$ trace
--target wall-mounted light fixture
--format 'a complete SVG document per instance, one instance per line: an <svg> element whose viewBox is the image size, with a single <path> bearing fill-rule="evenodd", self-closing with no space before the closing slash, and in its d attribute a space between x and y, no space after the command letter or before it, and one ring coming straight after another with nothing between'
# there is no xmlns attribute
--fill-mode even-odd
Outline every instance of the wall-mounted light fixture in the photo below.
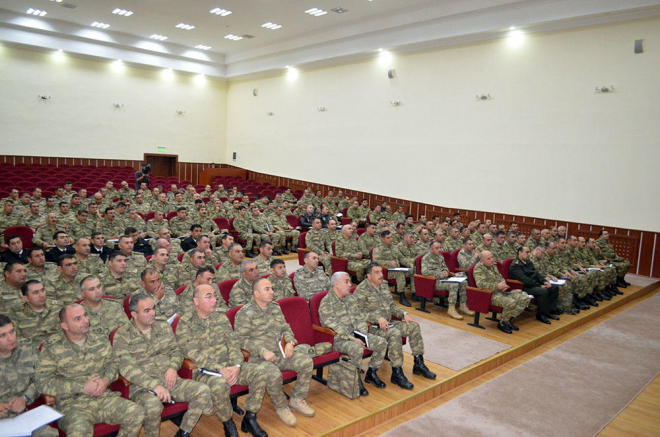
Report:
<svg viewBox="0 0 660 437"><path fill-rule="evenodd" d="M326 112L327 110L327 108L323 106L318 106L320 107L317 107L318 112Z"/></svg>
<svg viewBox="0 0 660 437"><path fill-rule="evenodd" d="M179 115L183 115L187 112L183 110L176 110L176 113Z"/></svg>
<svg viewBox="0 0 660 437"><path fill-rule="evenodd" d="M38 98L44 100L50 100L51 98L51 96L47 95L38 95Z"/></svg>
<svg viewBox="0 0 660 437"><path fill-rule="evenodd" d="M265 115L270 116L274 116L274 113L270 111L269 111L265 113L267 114Z"/></svg>
<svg viewBox="0 0 660 437"><path fill-rule="evenodd" d="M115 103L111 104L116 108L119 108L124 107L124 104L122 103Z"/></svg>
<svg viewBox="0 0 660 437"><path fill-rule="evenodd" d="M393 106L401 106L403 105L402 101L398 100L399 101L390 101L390 105Z"/></svg>
<svg viewBox="0 0 660 437"><path fill-rule="evenodd" d="M477 94L476 97L476 99L481 100L488 100L492 99L490 95L491 94Z"/></svg>
<svg viewBox="0 0 660 437"><path fill-rule="evenodd" d="M388 78L392 79L396 77L396 69L389 69L387 75L388 73Z"/></svg>
<svg viewBox="0 0 660 437"><path fill-rule="evenodd" d="M258 89L256 88L252 90L252 92L253 96L257 97L258 95Z"/></svg>
<svg viewBox="0 0 660 437"><path fill-rule="evenodd" d="M595 92L598 93L607 93L616 91L614 86L613 85L611 86L600 86L602 87L596 86L595 88Z"/></svg>

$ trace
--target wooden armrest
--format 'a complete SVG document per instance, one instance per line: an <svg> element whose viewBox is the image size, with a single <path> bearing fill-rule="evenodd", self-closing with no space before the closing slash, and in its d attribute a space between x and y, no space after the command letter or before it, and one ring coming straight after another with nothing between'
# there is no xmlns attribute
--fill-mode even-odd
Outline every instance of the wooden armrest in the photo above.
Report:
<svg viewBox="0 0 660 437"><path fill-rule="evenodd" d="M457 271L455 272L465 272L468 270L466 269L458 268L454 269Z"/></svg>
<svg viewBox="0 0 660 437"><path fill-rule="evenodd" d="M455 273L449 271L448 274L447 278L448 276L448 278L450 277L454 277L455 275Z"/></svg>
<svg viewBox="0 0 660 437"><path fill-rule="evenodd" d="M313 324L312 325L313 330L332 336L334 336L337 334L336 333L333 329L320 326Z"/></svg>
<svg viewBox="0 0 660 437"><path fill-rule="evenodd" d="M348 261L348 258L342 257L331 255L331 259L343 260Z"/></svg>
<svg viewBox="0 0 660 437"><path fill-rule="evenodd" d="M437 279L433 276L426 275L416 274L413 276L418 278L425 279L436 281L435 280Z"/></svg>
<svg viewBox="0 0 660 437"><path fill-rule="evenodd" d="M39 398L41 399L44 404L52 407L53 406L54 406L56 401L54 396L45 394L41 394Z"/></svg>
<svg viewBox="0 0 660 437"><path fill-rule="evenodd" d="M129 387L132 383L122 376L120 374L116 380L124 386Z"/></svg>
<svg viewBox="0 0 660 437"><path fill-rule="evenodd" d="M513 279L509 279L507 280L506 281L506 282L512 284L517 284L522 285L524 284L520 281Z"/></svg>
<svg viewBox="0 0 660 437"><path fill-rule="evenodd" d="M251 356L249 352L243 349L241 349L241 351L243 355L245 360L249 359L250 355Z"/></svg>
<svg viewBox="0 0 660 437"><path fill-rule="evenodd" d="M184 359L181 367L191 371L196 369L197 368L195 362L189 359Z"/></svg>
<svg viewBox="0 0 660 437"><path fill-rule="evenodd" d="M494 294L492 290L475 287L467 286L465 290L470 289L470 291L476 291L482 293Z"/></svg>
<svg viewBox="0 0 660 437"><path fill-rule="evenodd" d="M366 323L369 329L373 324L372 323L367 321Z"/></svg>

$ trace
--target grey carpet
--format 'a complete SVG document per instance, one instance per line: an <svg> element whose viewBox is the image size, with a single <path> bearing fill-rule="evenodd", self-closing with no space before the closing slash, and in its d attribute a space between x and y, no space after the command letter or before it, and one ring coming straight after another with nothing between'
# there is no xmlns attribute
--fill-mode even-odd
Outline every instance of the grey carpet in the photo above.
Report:
<svg viewBox="0 0 660 437"><path fill-rule="evenodd" d="M387 436L434 435L466 436L594 436L624 409L660 372L660 295L656 295L596 326L580 335L415 419L401 425L385 434Z"/></svg>
<svg viewBox="0 0 660 437"><path fill-rule="evenodd" d="M509 345L437 323L419 318L414 319L419 323L424 341L425 350L424 359L457 371L483 360L510 347ZM411 354L409 342L404 347L404 351Z"/></svg>

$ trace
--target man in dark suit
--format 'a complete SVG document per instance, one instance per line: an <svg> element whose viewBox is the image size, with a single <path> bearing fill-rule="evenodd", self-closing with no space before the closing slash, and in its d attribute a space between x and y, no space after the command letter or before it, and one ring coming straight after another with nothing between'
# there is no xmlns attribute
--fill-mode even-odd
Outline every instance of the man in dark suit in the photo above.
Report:
<svg viewBox="0 0 660 437"><path fill-rule="evenodd" d="M511 265L509 271L509 278L517 280L524 284L523 291L537 298L538 311L536 318L543 323L548 324L552 323L547 319L560 320L553 314L558 314L557 308L558 292L558 286L552 285L539 274L530 260L531 252L530 247L523 246L518 249L518 256Z"/></svg>
<svg viewBox="0 0 660 437"><path fill-rule="evenodd" d="M28 264L27 254L23 248L23 244L20 236L14 234L7 237L7 242L10 249L3 252L1 258L3 262L7 263L14 262L18 262L24 264Z"/></svg>
<svg viewBox="0 0 660 437"><path fill-rule="evenodd" d="M197 224L193 224L190 229L191 231L191 235L185 238L181 243L181 248L186 252L192 249L197 248L197 242L202 234L202 229L201 225Z"/></svg>
<svg viewBox="0 0 660 437"><path fill-rule="evenodd" d="M105 245L104 235L100 232L97 231L92 233L92 244L90 249L90 253L94 254L98 254L101 259L105 263L108 257L112 250Z"/></svg>
<svg viewBox="0 0 660 437"><path fill-rule="evenodd" d="M69 239L65 231L56 231L53 235L53 242L55 247L49 250L46 254L46 261L49 262L57 263L60 257L65 254L76 254L75 249L69 245Z"/></svg>

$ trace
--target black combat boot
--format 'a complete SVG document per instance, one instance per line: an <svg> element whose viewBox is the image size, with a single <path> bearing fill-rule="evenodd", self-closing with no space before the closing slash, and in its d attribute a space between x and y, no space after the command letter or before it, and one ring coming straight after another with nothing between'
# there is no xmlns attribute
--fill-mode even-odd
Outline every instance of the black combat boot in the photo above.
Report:
<svg viewBox="0 0 660 437"><path fill-rule="evenodd" d="M228 422L223 422L223 425L226 437L239 437L238 431L236 426L233 420L231 418Z"/></svg>
<svg viewBox="0 0 660 437"><path fill-rule="evenodd" d="M361 378L358 378L360 387L359 394L360 392L360 396L368 396L369 394L362 381Z"/></svg>
<svg viewBox="0 0 660 437"><path fill-rule="evenodd" d="M391 382L406 390L410 390L414 388L414 385L408 381L403 372L401 367L392 367L392 371Z"/></svg>
<svg viewBox="0 0 660 437"><path fill-rule="evenodd" d="M256 437L268 437L268 435L259 425L257 421L256 413L246 411L244 418L241 424L241 431L245 433L250 433Z"/></svg>
<svg viewBox="0 0 660 437"><path fill-rule="evenodd" d="M180 429L179 429L175 435L175 437L189 437L192 435L188 432L184 431Z"/></svg>
<svg viewBox="0 0 660 437"><path fill-rule="evenodd" d="M386 384L380 380L380 379L377 374L377 369L372 369L370 366L365 376L365 381L366 383L370 383L377 387L377 388L381 388L381 389L386 387Z"/></svg>
<svg viewBox="0 0 660 437"><path fill-rule="evenodd" d="M421 375L428 379L435 379L437 374L432 373L427 367L424 362L423 355L414 356L413 374L417 375Z"/></svg>
<svg viewBox="0 0 660 437"><path fill-rule="evenodd" d="M407 299L404 292L400 292L399 295L400 299L399 301L401 305L408 307L412 306L411 305L410 303Z"/></svg>

